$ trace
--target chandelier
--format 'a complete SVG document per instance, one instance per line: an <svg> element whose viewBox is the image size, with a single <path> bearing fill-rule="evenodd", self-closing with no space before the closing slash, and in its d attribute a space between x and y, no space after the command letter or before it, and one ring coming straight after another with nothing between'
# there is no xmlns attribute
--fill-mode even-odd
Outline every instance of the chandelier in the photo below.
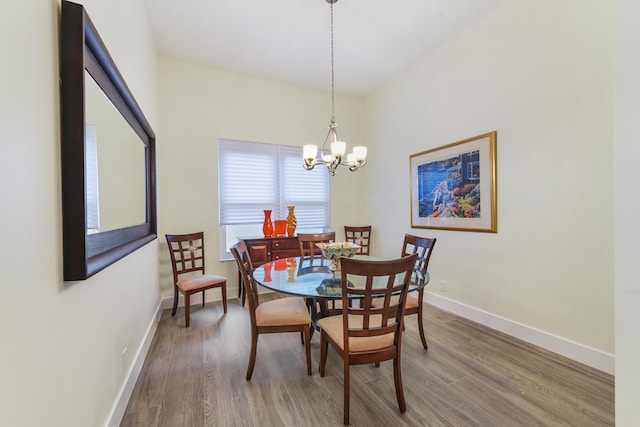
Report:
<svg viewBox="0 0 640 427"><path fill-rule="evenodd" d="M347 154L345 159L346 143L340 140L337 133L337 125L335 121L334 92L334 59L333 4L339 0L325 0L330 4L331 10L331 117L329 130L323 144L320 149L314 144L308 144L303 146L303 154L304 168L307 170L312 170L316 164L324 164L328 169L329 173L333 176L340 165L348 167L350 171L355 171L366 164L367 147L363 146L355 146L352 153ZM328 141L330 142L330 153L325 152L325 147Z"/></svg>

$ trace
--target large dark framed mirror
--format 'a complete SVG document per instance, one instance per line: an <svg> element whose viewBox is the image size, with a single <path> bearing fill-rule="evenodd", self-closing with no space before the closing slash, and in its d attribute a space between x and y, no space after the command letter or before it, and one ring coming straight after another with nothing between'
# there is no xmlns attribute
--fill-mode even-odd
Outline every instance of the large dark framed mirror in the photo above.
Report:
<svg viewBox="0 0 640 427"><path fill-rule="evenodd" d="M82 5L62 0L60 46L62 196L63 222L63 273L65 281L84 280L151 241L157 237L155 150L155 135Z"/></svg>

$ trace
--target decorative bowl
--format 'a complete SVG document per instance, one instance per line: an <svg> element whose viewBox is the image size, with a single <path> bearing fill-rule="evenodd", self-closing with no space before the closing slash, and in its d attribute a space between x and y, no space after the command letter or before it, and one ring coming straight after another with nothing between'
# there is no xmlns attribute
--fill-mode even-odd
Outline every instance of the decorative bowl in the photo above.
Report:
<svg viewBox="0 0 640 427"><path fill-rule="evenodd" d="M337 278L333 278L331 279L324 279L321 283L316 289L319 295L331 297L340 297L342 294L342 285L341 279ZM354 286L352 282L349 280L347 286L352 289Z"/></svg>
<svg viewBox="0 0 640 427"><path fill-rule="evenodd" d="M333 243L316 243L316 246L321 250L323 257L331 261L331 270L339 270L341 266L340 262L341 258L352 258L361 246L351 242L335 242Z"/></svg>

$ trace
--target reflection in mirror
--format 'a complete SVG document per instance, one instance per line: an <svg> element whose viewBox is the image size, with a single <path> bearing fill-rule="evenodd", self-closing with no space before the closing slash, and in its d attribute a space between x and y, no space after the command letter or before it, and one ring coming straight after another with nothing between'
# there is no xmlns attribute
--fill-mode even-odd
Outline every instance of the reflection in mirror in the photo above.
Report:
<svg viewBox="0 0 640 427"><path fill-rule="evenodd" d="M145 197L145 147L141 140L87 72L85 78L85 138L87 210L87 233L90 234L144 223L146 214Z"/></svg>
<svg viewBox="0 0 640 427"><path fill-rule="evenodd" d="M60 31L60 69L62 196L63 274L64 281L85 280L105 268L157 238L155 135L82 5L62 0Z"/></svg>

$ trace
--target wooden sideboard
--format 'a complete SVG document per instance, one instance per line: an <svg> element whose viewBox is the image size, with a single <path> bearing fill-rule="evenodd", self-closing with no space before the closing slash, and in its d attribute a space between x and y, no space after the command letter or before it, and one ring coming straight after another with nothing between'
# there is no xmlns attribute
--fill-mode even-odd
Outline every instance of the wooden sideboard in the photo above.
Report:
<svg viewBox="0 0 640 427"><path fill-rule="evenodd" d="M300 256L300 250L297 236L290 237L284 236L278 236L276 237L239 237L239 239L244 241L247 247L253 266L256 267L267 262L273 261L284 258Z"/></svg>
<svg viewBox="0 0 640 427"><path fill-rule="evenodd" d="M275 237L238 237L238 240L244 241L247 247L252 264L254 268L268 262L291 257L296 257L300 256L300 250L297 236L288 237L284 235L280 235ZM242 297L242 305L244 306L246 297L241 282L241 275L239 271L239 282L238 297Z"/></svg>

